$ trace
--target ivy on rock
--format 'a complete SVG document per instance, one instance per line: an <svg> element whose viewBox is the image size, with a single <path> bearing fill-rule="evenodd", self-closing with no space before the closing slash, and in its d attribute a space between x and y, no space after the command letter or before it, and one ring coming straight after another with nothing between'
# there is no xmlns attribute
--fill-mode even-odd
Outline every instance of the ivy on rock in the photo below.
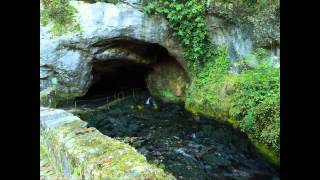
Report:
<svg viewBox="0 0 320 180"><path fill-rule="evenodd" d="M192 80L191 85L187 88L186 104L186 108L194 113L201 113L216 118L220 118L236 126L249 135L252 140L266 146L271 151L276 153L271 155L270 159L277 164L278 162L280 148L279 144L280 136L280 101L279 69L276 69L269 65L266 54L263 50L259 49L252 55L239 60L239 66L242 71L239 75L228 73L229 62L227 54L228 50L224 45L214 50L205 25L206 5L207 1L203 0L154 0L146 4L144 11L148 14L159 14L164 16L168 21L174 36L178 37L179 41L183 48L185 58L187 61ZM257 6L255 1L249 0L244 2L250 6ZM259 64L258 66L253 68L249 66L249 60ZM263 154L268 156L269 152Z"/></svg>
<svg viewBox="0 0 320 180"><path fill-rule="evenodd" d="M183 47L184 51L184 56L188 62L188 66L190 71L192 75L196 75L201 69L207 61L213 60L214 56L214 53L205 23L206 8L205 7L206 1L202 0L191 0L187 1L169 0L155 0L150 2L145 6L144 11L149 14L160 14L164 16L169 22L169 26L173 31L173 35L179 39L180 43Z"/></svg>

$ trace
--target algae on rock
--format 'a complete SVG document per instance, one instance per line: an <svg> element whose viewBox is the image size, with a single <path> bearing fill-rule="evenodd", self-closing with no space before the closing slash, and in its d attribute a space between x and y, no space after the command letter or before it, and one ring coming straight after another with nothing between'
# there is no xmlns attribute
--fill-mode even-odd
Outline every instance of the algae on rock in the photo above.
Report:
<svg viewBox="0 0 320 180"><path fill-rule="evenodd" d="M87 128L87 123L81 120L77 117L71 114L61 110L45 108L42 108L40 116L41 118L41 134L40 136L44 145L48 150L48 156L51 160L52 164L59 174L63 175L66 179L116 179L123 178L144 179L148 178L157 179L175 179L173 176L167 173L151 164L148 163L145 157L137 152L134 148L127 144L118 141L102 134L94 128ZM53 123L52 119L56 119Z"/></svg>

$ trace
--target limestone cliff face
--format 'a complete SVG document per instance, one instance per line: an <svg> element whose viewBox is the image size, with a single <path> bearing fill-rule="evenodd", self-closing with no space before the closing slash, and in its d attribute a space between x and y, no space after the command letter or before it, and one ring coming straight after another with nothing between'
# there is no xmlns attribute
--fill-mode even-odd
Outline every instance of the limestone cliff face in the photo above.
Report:
<svg viewBox="0 0 320 180"><path fill-rule="evenodd" d="M237 68L234 62L240 58L248 55L253 52L254 49L261 48L268 50L272 58L272 63L279 66L280 58L280 4L279 0L273 0L269 2L271 4L263 4L265 1L256 1L256 7L248 6L242 0L236 1L230 1L227 3L220 0L207 0L207 10L208 14L206 19L208 31L215 45L223 44L227 45L231 61L231 72L237 71Z"/></svg>
<svg viewBox="0 0 320 180"><path fill-rule="evenodd" d="M180 47L176 40L170 37L167 22L163 19L159 17L149 17L138 8L124 3L112 4L99 2L91 4L80 1L71 1L71 5L75 7L78 11L76 19L77 23L81 26L81 32L72 32L56 37L52 36L48 31L51 26L40 26L41 33L40 34L40 89L46 89L50 84L50 78L56 76L59 81L59 88L68 93L84 93L91 84L92 79L91 72L91 60L96 59L106 61L112 59L118 59L123 58L141 62L153 62L152 58L144 56L153 52L144 52L145 46L138 46L135 44L158 44L164 47L169 51L170 55L174 56L181 65L185 66ZM120 43L121 39L125 44ZM127 45L132 44L133 46Z"/></svg>
<svg viewBox="0 0 320 180"><path fill-rule="evenodd" d="M186 87L189 81L188 75L187 74L178 63L174 61L169 59L170 60L165 60L158 63L153 66L153 71L147 75L146 80L147 85L150 92L158 96L164 100L173 101L181 100L185 97Z"/></svg>
<svg viewBox="0 0 320 180"><path fill-rule="evenodd" d="M177 40L172 37L168 27L168 23L164 18L156 16L151 17L142 12L142 3L138 0L126 0L115 4L99 2L92 3L81 1L70 1L71 5L78 11L74 20L81 26L81 31L77 32L70 32L57 37L49 33L50 24L46 26L40 25L40 89L43 90L50 86L50 78L57 77L59 82L58 87L59 90L69 94L84 94L93 83L92 66L92 61L102 61L126 59L136 63L153 64L158 61L157 52L152 52L155 50L152 46L157 45L165 48L169 56L176 60L185 72L186 70L186 62L183 56L182 49ZM252 53L253 49L259 47L268 47L278 62L279 60L280 44L278 22L277 16L272 15L264 18L253 19L246 21L237 21L234 15L234 10L232 5L219 4L208 1L208 7L207 26L214 44L225 44L228 46L230 59L233 62L242 57ZM270 47L270 42L276 45ZM155 81L149 81L150 84Z"/></svg>

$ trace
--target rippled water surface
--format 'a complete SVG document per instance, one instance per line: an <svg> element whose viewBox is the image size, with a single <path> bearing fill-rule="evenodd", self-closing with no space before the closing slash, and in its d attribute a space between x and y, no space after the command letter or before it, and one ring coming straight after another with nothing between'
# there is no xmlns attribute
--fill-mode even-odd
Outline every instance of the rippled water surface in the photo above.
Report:
<svg viewBox="0 0 320 180"><path fill-rule="evenodd" d="M146 105L145 101L148 97L146 94L141 96L128 98L112 106L108 109L96 110L98 109L82 111L79 114L82 119L89 122L89 126L94 126L102 133L128 143L134 147L141 153L146 156L149 162L157 164L160 167L171 173L178 179L215 179L219 180L228 179L279 179L279 168L271 165L258 153L248 140L246 136L238 131L230 127L217 122L213 120L200 117L197 121L191 114L185 111L182 104L166 103L156 102L157 106Z"/></svg>

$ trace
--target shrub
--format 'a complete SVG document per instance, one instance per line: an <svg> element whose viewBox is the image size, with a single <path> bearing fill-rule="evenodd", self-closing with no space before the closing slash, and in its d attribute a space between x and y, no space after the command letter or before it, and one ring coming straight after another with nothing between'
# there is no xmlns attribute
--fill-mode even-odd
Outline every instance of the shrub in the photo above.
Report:
<svg viewBox="0 0 320 180"><path fill-rule="evenodd" d="M263 50L259 49L252 55L257 64L255 68L246 69L240 74L228 74L228 68L227 49L224 47L219 47L218 54L214 62L207 62L205 66L199 74L198 78L193 81L187 92L186 103L186 108L195 113L200 113L231 124L237 127L242 131L249 135L252 140L265 146L274 154L270 156L273 161L279 158L271 156L278 156L280 148L280 74L279 69L273 68L269 63L268 58ZM265 153L270 155L269 151Z"/></svg>
<svg viewBox="0 0 320 180"><path fill-rule="evenodd" d="M208 32L206 28L205 23L206 7L205 9L206 1L204 0L192 0L186 1L166 0L154 0L145 5L144 11L149 14L160 14L164 16L169 22L169 26L173 32L173 36L178 37L180 43L183 47L185 57L188 63L189 70L192 75L196 75L201 69L207 61L213 60L214 54L213 50L211 47L212 44L209 37Z"/></svg>
<svg viewBox="0 0 320 180"><path fill-rule="evenodd" d="M232 96L230 115L239 120L241 129L251 135L260 142L267 145L278 152L280 148L279 142L280 140L280 74L279 69L272 68L266 61L258 66L256 70L249 70L240 75L238 80L235 85L235 92Z"/></svg>
<svg viewBox="0 0 320 180"><path fill-rule="evenodd" d="M40 12L40 19L42 24L46 26L47 25L51 22L52 22L52 27L50 31L53 35L61 35L67 32L71 31L80 30L80 25L75 22L74 20L75 14L76 16L77 11L74 7L70 5L69 0L42 0L43 9Z"/></svg>
<svg viewBox="0 0 320 180"><path fill-rule="evenodd" d="M280 99L279 95L280 91L280 85L279 81L280 75L279 69L275 69L269 65L268 56L265 50L258 49L250 56L244 58L240 61L241 75L228 74L228 68L227 47L221 47L214 51L205 25L206 5L206 1L202 0L176 1L178 0L154 0L146 4L144 11L149 14L161 14L167 19L174 36L178 37L179 41L183 48L184 52L184 56L187 61L192 80L192 84L187 89L186 104L186 108L196 114L201 113L214 118L223 119L236 125L252 139L264 145L278 153L280 149L279 141L280 139ZM260 8L265 6L265 0L261 1L249 0L235 1L238 9L243 7L244 14L256 11ZM231 3L234 1L227 1L226 2ZM250 65L253 61L254 65ZM273 0L272 3L277 1Z"/></svg>

